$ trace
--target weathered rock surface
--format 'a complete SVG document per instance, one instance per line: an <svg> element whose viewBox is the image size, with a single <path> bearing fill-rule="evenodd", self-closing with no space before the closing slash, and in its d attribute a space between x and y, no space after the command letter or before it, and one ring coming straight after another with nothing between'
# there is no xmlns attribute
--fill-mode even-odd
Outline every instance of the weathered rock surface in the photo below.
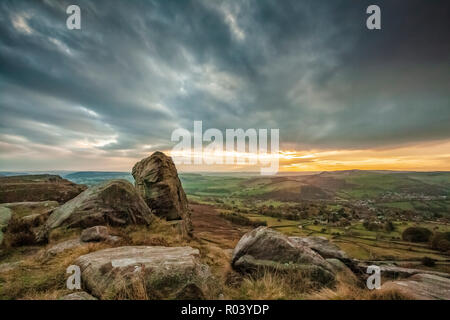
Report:
<svg viewBox="0 0 450 320"><path fill-rule="evenodd" d="M194 294L198 296L200 291L203 296L206 283L209 281L210 273L208 267L198 262L199 251L190 247L135 246L125 246L97 251L79 257L74 263L80 267L85 288L95 296L102 299L114 299L125 291L130 292L130 284L142 283L146 294L150 298L162 299L179 297Z"/></svg>
<svg viewBox="0 0 450 320"><path fill-rule="evenodd" d="M287 270L296 269L311 272L311 276L321 283L327 283L332 282L335 278L335 272L333 266L329 264L326 260L307 246L297 241L293 241L288 237L278 232L266 227L260 227L245 234L240 240L233 251L232 260L232 264L233 268L239 271L250 272L262 268L266 268L278 270Z"/></svg>
<svg viewBox="0 0 450 320"><path fill-rule="evenodd" d="M386 282L382 285L382 289L387 290L396 290L414 299L423 300L450 300L450 279L430 274L416 274L408 278L402 280Z"/></svg>
<svg viewBox="0 0 450 320"><path fill-rule="evenodd" d="M47 249L44 254L44 258L48 258L64 252L70 250L83 246L88 245L85 243L81 242L79 238L75 238L77 239L72 239L61 242L54 245Z"/></svg>
<svg viewBox="0 0 450 320"><path fill-rule="evenodd" d="M191 235L192 229L191 217L187 199L178 176L176 168L171 158L160 152L155 152L150 157L146 158L135 164L132 170L132 174L135 180L135 186L146 202L149 207L155 212L155 214L168 220L173 220L182 219L184 223L184 228L187 234Z"/></svg>
<svg viewBox="0 0 450 320"><path fill-rule="evenodd" d="M116 225L121 226L131 224L149 224L153 221L154 217L151 211L131 183L124 180L112 180L101 184L91 187L76 197L55 210L50 216L41 231L39 237L43 238L47 237L49 230L59 227L78 227L85 228L98 225Z"/></svg>
<svg viewBox="0 0 450 320"><path fill-rule="evenodd" d="M108 228L104 226L94 226L83 230L80 237L81 241L86 242L95 242L102 241L106 240L109 236Z"/></svg>
<svg viewBox="0 0 450 320"><path fill-rule="evenodd" d="M97 242L104 241L115 242L121 239L119 237L111 235L110 234L108 228L105 226L94 226L96 227L91 227L86 229L82 231L80 238L81 242Z"/></svg>
<svg viewBox="0 0 450 320"><path fill-rule="evenodd" d="M329 258L333 258L338 259L342 261L348 261L350 260L346 253L337 246L324 237L312 236L310 237L288 237L293 241L305 245L322 256L325 259Z"/></svg>
<svg viewBox="0 0 450 320"><path fill-rule="evenodd" d="M79 291L60 297L59 301L60 300L99 300L86 292L82 291Z"/></svg>
<svg viewBox="0 0 450 320"><path fill-rule="evenodd" d="M0 203L22 202L33 201L31 202L52 200L60 203L64 203L75 197L87 188L86 186L73 183L56 175L45 175L30 175L3 177L0 177Z"/></svg>

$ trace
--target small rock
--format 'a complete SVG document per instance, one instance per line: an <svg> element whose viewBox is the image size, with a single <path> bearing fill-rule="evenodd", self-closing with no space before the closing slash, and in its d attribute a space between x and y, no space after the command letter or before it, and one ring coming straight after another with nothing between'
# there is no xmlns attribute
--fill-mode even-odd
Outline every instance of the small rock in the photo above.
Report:
<svg viewBox="0 0 450 320"><path fill-rule="evenodd" d="M110 237L109 232L107 227L103 226L95 226L83 230L80 237L81 241L86 242L95 242L104 241L108 239Z"/></svg>
<svg viewBox="0 0 450 320"><path fill-rule="evenodd" d="M107 227L103 226L96 226L94 227L88 228L82 231L80 238L81 242L96 242L105 241L111 243L116 243L121 240L121 238L117 236L113 236L109 234L109 231Z"/></svg>
<svg viewBox="0 0 450 320"><path fill-rule="evenodd" d="M45 257L49 257L54 256L63 252L69 250L80 247L88 244L81 242L79 238L75 239L73 239L62 242L55 245L45 251Z"/></svg>

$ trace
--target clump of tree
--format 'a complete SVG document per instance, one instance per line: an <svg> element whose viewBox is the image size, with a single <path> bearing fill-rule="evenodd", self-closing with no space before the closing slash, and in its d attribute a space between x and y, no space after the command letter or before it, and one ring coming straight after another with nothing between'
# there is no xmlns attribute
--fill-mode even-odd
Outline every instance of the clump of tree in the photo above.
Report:
<svg viewBox="0 0 450 320"><path fill-rule="evenodd" d="M385 225L384 223L384 228L386 232L390 232L389 233L394 231L395 230L395 226L392 221L386 221Z"/></svg>
<svg viewBox="0 0 450 320"><path fill-rule="evenodd" d="M445 233L440 232L436 232L431 238L431 248L437 250L450 253L450 232L443 232Z"/></svg>
<svg viewBox="0 0 450 320"><path fill-rule="evenodd" d="M435 266L436 262L436 260L432 258L428 257L426 257L426 256L422 258L421 261L424 266L431 267Z"/></svg>
<svg viewBox="0 0 450 320"><path fill-rule="evenodd" d="M381 225L377 223L373 222L365 221L363 222L363 226L366 230L371 231L378 231L381 227Z"/></svg>
<svg viewBox="0 0 450 320"><path fill-rule="evenodd" d="M221 216L227 220L235 224L243 226L259 227L260 226L267 226L267 225L266 221L254 220L256 221L254 221L250 219L249 218L237 213L233 213L229 214L221 213Z"/></svg>
<svg viewBox="0 0 450 320"><path fill-rule="evenodd" d="M431 231L426 228L420 227L410 227L406 229L405 229L402 234L402 238L404 241L415 242L428 242L433 234L432 233Z"/></svg>

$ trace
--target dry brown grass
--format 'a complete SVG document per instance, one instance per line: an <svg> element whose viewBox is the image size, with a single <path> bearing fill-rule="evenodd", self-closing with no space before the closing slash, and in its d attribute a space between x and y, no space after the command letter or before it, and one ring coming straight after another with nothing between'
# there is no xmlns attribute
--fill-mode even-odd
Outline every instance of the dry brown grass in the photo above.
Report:
<svg viewBox="0 0 450 320"><path fill-rule="evenodd" d="M370 290L361 284L356 283L352 281L349 282L347 277L344 277L341 273L338 277L337 285L333 288L325 288L315 293L305 296L305 299L318 300L411 300L412 298L395 290L386 290L382 289L378 290Z"/></svg>
<svg viewBox="0 0 450 320"><path fill-rule="evenodd" d="M241 275L231 270L224 284L224 294L226 299L248 299L253 300L276 299L283 299L287 300L294 299L303 299L308 294L319 289L322 285L312 280L306 271L298 270L287 272L275 272L266 270L254 275Z"/></svg>
<svg viewBox="0 0 450 320"><path fill-rule="evenodd" d="M42 259L42 252L26 259L17 267L12 270L0 274L0 283L1 287L0 294L0 299L53 299L59 296L60 293L66 292L66 281L67 277L66 270L68 266L72 264L75 259L82 255L108 247L106 243L95 243L85 246L66 251L48 259Z"/></svg>

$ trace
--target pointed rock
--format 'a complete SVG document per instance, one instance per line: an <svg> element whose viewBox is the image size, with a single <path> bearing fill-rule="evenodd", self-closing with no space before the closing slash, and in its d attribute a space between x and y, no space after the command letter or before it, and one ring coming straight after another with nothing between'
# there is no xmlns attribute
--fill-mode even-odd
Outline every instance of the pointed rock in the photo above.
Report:
<svg viewBox="0 0 450 320"><path fill-rule="evenodd" d="M160 152L154 152L151 156L146 158L135 164L132 170L132 174L135 180L135 184L136 188L147 204L151 208L155 214L168 220L173 220L182 219L184 232L190 236L192 233L192 227L190 211L185 193L178 177L177 170L171 158Z"/></svg>

